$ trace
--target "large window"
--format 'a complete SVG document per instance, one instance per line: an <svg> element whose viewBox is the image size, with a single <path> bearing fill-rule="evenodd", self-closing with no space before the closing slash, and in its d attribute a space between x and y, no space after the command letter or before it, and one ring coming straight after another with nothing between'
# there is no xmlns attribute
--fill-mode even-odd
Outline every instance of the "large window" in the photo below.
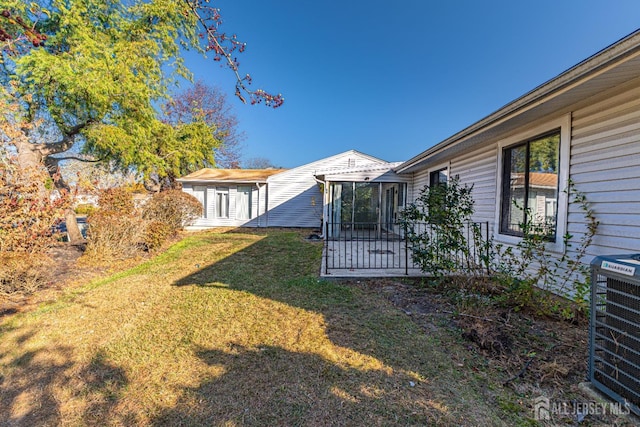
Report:
<svg viewBox="0 0 640 427"><path fill-rule="evenodd" d="M236 194L236 219L251 219L252 190L252 186L238 186Z"/></svg>
<svg viewBox="0 0 640 427"><path fill-rule="evenodd" d="M554 241L557 233L558 211L558 192L560 160L560 129L507 147L503 149L502 193L500 223L500 233L517 236L523 236L525 226L530 227L529 232L544 234L549 240Z"/></svg>
<svg viewBox="0 0 640 427"><path fill-rule="evenodd" d="M229 191L228 187L216 187L216 218L229 218Z"/></svg>

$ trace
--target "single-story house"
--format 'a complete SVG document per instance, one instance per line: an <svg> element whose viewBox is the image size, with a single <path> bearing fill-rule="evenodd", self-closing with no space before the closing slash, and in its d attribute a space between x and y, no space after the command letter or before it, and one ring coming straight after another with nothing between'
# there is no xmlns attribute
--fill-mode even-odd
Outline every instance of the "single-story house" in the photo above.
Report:
<svg viewBox="0 0 640 427"><path fill-rule="evenodd" d="M591 204L601 225L589 251L591 256L640 251L640 29L454 135L402 163L390 163L353 150L285 171L202 170L180 179L185 191L198 197L206 208L204 217L195 225L201 227L223 225L309 227L317 228L324 224L326 237L336 237L345 230L368 224L377 224L379 229L392 226L403 206L417 198L421 189L457 176L461 183L474 184L475 220L490 223L489 233L498 242L516 244L521 236L522 211L514 208L514 200L527 208L555 230L555 238L548 248L558 252L564 251L563 235L570 233L575 244L586 230L585 218L579 207L569 203L566 188L570 179Z"/></svg>
<svg viewBox="0 0 640 427"><path fill-rule="evenodd" d="M325 176L344 180L359 179L368 184L382 175L396 175L389 170L396 165L354 150L351 150L288 170L280 169L249 170L237 169L202 169L177 180L181 183L184 191L195 196L204 205L204 215L194 224L195 228L222 226L270 227L292 227L321 228L326 214L325 192L337 185L332 181L327 188ZM351 176L341 175L345 170L363 171Z"/></svg>
<svg viewBox="0 0 640 427"><path fill-rule="evenodd" d="M177 180L182 183L183 191L196 197L203 204L203 216L197 220L195 227L199 228L215 226L253 226L257 227L266 226L266 216L268 199L267 192L267 182L270 177L283 171L278 169L216 169L204 168Z"/></svg>

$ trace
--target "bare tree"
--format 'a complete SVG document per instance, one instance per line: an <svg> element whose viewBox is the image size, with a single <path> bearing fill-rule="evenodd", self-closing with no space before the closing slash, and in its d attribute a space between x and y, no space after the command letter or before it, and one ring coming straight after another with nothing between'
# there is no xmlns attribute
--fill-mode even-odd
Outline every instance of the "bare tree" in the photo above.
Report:
<svg viewBox="0 0 640 427"><path fill-rule="evenodd" d="M210 86L199 80L191 87L173 96L173 98L164 105L163 109L165 121L174 126L186 123L190 123L196 120L202 120L211 127L215 139L221 141L220 145L214 148L215 158L215 166L223 168L239 168L241 152L241 143L245 138L244 133L238 130L238 120L233 111L231 105L227 102L226 95L217 88Z"/></svg>

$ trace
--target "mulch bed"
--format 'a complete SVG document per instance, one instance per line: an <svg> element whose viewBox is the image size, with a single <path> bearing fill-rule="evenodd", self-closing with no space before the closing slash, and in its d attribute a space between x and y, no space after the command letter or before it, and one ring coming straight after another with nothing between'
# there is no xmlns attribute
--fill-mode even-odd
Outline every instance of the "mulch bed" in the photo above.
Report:
<svg viewBox="0 0 640 427"><path fill-rule="evenodd" d="M349 285L358 287L366 292L374 292L383 296L429 333L435 329L445 327L458 334L463 344L473 357L463 360L451 360L461 366L475 371L484 369L496 376L495 381L498 385L512 390L515 400L519 400L533 416L533 408L530 404L533 398L544 396L556 401L594 401L594 395L585 392L585 383L588 379L589 341L589 319L581 318L572 322L555 318L538 316L534 314L482 303L482 295L478 296L480 303L462 307L444 292L422 285L419 279L369 279L348 281ZM639 425L640 420L633 417L619 417L611 415L588 415L582 425ZM578 422L571 419L562 419L570 425Z"/></svg>

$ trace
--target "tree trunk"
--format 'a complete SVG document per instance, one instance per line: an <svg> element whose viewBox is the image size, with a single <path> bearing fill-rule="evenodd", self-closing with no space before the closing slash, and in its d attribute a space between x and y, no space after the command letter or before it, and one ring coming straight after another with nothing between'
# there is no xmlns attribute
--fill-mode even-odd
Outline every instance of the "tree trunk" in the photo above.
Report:
<svg viewBox="0 0 640 427"><path fill-rule="evenodd" d="M72 244L77 244L83 242L84 240L77 222L76 214L72 208L68 208L65 212L65 219L66 225L69 241Z"/></svg>
<svg viewBox="0 0 640 427"><path fill-rule="evenodd" d="M25 170L35 169L45 163L46 167L56 186L60 190L69 190L68 186L57 173L57 160L50 157L43 159L42 153L35 148L37 147L25 138L15 138L12 142L16 148L18 154L17 158L19 167ZM73 244L82 243L84 240L78 225L74 210L70 208L65 211L65 219L69 240Z"/></svg>
<svg viewBox="0 0 640 427"><path fill-rule="evenodd" d="M71 207L65 210L65 220L68 238L71 244L78 244L84 242L84 238L80 230L74 210ZM60 191L65 191L71 194L69 185L68 185L59 172L59 160L52 157L47 157L45 160L45 164L50 175L54 181L56 188Z"/></svg>

